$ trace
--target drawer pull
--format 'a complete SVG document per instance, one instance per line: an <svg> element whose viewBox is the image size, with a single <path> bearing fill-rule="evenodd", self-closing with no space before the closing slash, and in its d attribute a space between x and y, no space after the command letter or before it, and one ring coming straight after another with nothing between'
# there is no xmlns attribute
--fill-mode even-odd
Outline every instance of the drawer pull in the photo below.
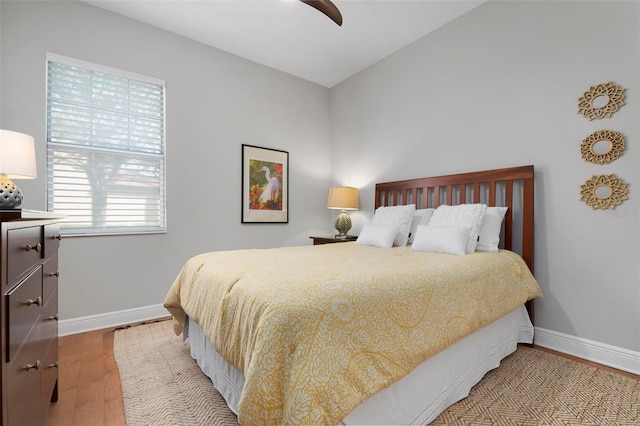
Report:
<svg viewBox="0 0 640 426"><path fill-rule="evenodd" d="M25 249L27 251L35 250L36 252L40 253L42 249L42 247L41 243L37 243L35 246L29 245L26 246Z"/></svg>
<svg viewBox="0 0 640 426"><path fill-rule="evenodd" d="M59 234L57 235L51 236L51 239L55 240L58 239L56 240L61 240L61 235Z"/></svg>
<svg viewBox="0 0 640 426"><path fill-rule="evenodd" d="M58 314L54 315L56 316L50 316L46 318L49 321L51 321L56 320L56 322L59 318Z"/></svg>
<svg viewBox="0 0 640 426"><path fill-rule="evenodd" d="M30 299L29 299L24 303L28 306L30 306L34 304L38 306L42 306L42 298L40 295L36 300Z"/></svg>
<svg viewBox="0 0 640 426"><path fill-rule="evenodd" d="M53 273L48 273L47 276L50 277L54 277L52 276L59 277L60 274L59 271L57 271Z"/></svg>
<svg viewBox="0 0 640 426"><path fill-rule="evenodd" d="M55 362L50 364L45 368L58 368L58 361Z"/></svg>
<svg viewBox="0 0 640 426"><path fill-rule="evenodd" d="M37 360L35 364L27 364L24 368L25 371L28 371L32 369L39 370L40 368L41 363L40 360Z"/></svg>

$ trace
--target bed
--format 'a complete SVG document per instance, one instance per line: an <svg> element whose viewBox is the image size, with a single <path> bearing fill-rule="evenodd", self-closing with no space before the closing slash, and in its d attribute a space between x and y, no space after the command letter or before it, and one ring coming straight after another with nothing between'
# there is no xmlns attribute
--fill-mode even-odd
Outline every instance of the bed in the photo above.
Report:
<svg viewBox="0 0 640 426"><path fill-rule="evenodd" d="M471 387L521 343L533 342L533 298L542 295L533 275L533 165L376 184L373 224L364 226L361 236L390 229L378 220L411 210L413 221L422 220L416 213L430 211L432 223L412 226L406 237L415 232L413 243L384 248L361 241L327 245L204 253L187 261L164 301L174 320L174 330L189 337L192 356L222 394L242 425L280 424L426 424L446 408L467 395ZM466 250L478 230L445 222L455 216L441 214L454 205L457 212L471 207L476 217L487 217L486 209L501 206L505 218L499 221L500 251L472 251L459 255L416 249L437 232L454 232Z"/></svg>

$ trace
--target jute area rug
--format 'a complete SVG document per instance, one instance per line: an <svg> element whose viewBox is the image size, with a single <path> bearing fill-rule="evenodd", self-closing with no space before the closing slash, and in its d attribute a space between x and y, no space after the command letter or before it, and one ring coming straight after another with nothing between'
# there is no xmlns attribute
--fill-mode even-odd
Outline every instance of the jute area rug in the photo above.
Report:
<svg viewBox="0 0 640 426"><path fill-rule="evenodd" d="M640 425L640 380L598 368L543 351L527 347L520 348L504 360L499 368L490 372L472 390L469 396L442 413L432 424L441 425ZM213 425L226 426L237 425L237 418L228 408L225 402L190 356L188 344L173 334L170 320L115 331L114 352L121 379L126 421L128 426L153 425Z"/></svg>

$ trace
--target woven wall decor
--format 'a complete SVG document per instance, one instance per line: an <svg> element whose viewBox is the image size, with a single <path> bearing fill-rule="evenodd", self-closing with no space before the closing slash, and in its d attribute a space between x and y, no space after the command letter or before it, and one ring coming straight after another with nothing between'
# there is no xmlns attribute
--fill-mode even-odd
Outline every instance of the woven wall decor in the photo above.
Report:
<svg viewBox="0 0 640 426"><path fill-rule="evenodd" d="M625 140L623 135L617 131L607 130L600 130L591 134L583 140L580 148L582 157L586 161L595 164L601 165L610 163L622 155L625 149Z"/></svg>
<svg viewBox="0 0 640 426"><path fill-rule="evenodd" d="M624 89L611 82L590 87L578 101L578 113L582 114L590 120L597 119L608 118L620 108L624 105Z"/></svg>
<svg viewBox="0 0 640 426"><path fill-rule="evenodd" d="M628 184L613 174L608 175L594 175L591 179L586 181L581 187L581 200L594 209L613 209L627 199Z"/></svg>

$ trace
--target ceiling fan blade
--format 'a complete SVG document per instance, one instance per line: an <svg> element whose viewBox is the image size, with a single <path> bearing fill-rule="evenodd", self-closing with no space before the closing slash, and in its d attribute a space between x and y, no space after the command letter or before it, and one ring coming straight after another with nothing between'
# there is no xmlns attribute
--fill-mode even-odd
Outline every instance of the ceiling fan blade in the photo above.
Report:
<svg viewBox="0 0 640 426"><path fill-rule="evenodd" d="M304 3L313 7L321 12L334 21L338 26L342 26L342 16L340 12L336 6L329 0L299 0Z"/></svg>

